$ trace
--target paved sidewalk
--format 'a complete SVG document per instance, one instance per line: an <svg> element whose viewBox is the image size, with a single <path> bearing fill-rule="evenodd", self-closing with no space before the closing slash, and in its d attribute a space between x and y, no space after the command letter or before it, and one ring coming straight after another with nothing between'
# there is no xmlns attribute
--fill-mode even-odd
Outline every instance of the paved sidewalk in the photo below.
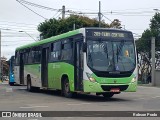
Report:
<svg viewBox="0 0 160 120"><path fill-rule="evenodd" d="M4 82L0 81L0 84L8 84L8 81L2 81Z"/></svg>
<svg viewBox="0 0 160 120"><path fill-rule="evenodd" d="M160 88L160 86L152 86L152 83L148 83L150 84L138 84L138 86L142 86L151 87L156 87Z"/></svg>

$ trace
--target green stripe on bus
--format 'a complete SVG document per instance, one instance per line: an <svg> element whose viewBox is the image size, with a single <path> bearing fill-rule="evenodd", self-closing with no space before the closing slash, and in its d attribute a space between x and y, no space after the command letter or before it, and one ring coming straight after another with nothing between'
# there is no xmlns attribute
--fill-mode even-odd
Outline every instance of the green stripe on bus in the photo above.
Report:
<svg viewBox="0 0 160 120"><path fill-rule="evenodd" d="M58 39L62 39L68 37L78 34L80 29L76 29L78 30L71 31L60 35L54 36L50 38L49 38L39 41L29 44L16 48L16 51L19 50L32 47L41 45L47 43L58 40Z"/></svg>

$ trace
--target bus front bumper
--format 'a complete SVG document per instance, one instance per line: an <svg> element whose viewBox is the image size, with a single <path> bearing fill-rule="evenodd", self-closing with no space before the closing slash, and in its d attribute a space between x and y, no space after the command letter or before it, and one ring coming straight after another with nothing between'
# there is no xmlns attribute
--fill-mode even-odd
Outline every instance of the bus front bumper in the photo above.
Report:
<svg viewBox="0 0 160 120"><path fill-rule="evenodd" d="M88 80L84 80L83 82L84 92L89 92L93 93L102 92L110 92L110 89L113 88L119 88L121 89L120 92L136 92L137 86L137 82L125 84L101 84L96 82L92 82Z"/></svg>

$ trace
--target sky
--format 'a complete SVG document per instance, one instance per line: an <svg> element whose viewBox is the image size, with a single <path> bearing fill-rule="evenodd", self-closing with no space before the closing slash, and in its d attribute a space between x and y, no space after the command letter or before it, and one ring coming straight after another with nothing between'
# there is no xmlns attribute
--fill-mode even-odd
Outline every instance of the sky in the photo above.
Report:
<svg viewBox="0 0 160 120"><path fill-rule="evenodd" d="M58 12L59 8L60 10L64 4L66 8L66 10L73 11L76 13L80 12L85 13L98 13L99 5L99 0L26 0L26 1L45 6L53 9L51 10L39 8L32 5L27 4L22 0L0 0L0 18L1 40L1 56L5 56L8 60L14 54L16 47L18 47L35 41L39 39L39 32L37 31L37 27L40 23L45 21L47 19L54 18L58 18L62 16L61 12ZM105 20L106 23L111 23L114 19L118 19L121 21L122 27L133 32L135 37L135 38L140 37L144 30L148 29L149 28L150 20L157 11L153 9L158 9L160 6L160 0L101 0L101 11L103 15L102 20ZM83 14L86 16L93 18L98 18L98 14ZM67 17L69 13L66 13L66 17ZM25 8L28 7L29 9Z"/></svg>

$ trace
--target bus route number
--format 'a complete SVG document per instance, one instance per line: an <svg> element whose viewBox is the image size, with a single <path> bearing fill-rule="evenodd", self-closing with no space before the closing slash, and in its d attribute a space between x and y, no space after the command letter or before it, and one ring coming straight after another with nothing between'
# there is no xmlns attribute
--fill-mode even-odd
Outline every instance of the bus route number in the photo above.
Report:
<svg viewBox="0 0 160 120"><path fill-rule="evenodd" d="M104 36L105 37L110 36L110 33L106 32L94 32L94 36Z"/></svg>
<svg viewBox="0 0 160 120"><path fill-rule="evenodd" d="M121 38L125 37L124 33L116 33L102 32L93 32L93 35L97 37L102 37L100 36L105 37L117 37Z"/></svg>

